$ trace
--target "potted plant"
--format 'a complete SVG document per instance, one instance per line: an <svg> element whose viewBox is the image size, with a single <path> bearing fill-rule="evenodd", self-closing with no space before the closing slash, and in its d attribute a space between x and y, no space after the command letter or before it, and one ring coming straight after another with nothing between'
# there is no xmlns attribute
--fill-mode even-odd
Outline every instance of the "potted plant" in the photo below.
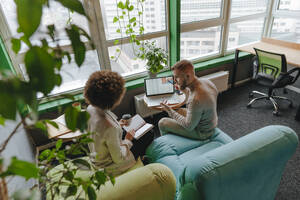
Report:
<svg viewBox="0 0 300 200"><path fill-rule="evenodd" d="M148 73L150 78L156 77L156 74L162 70L163 70L166 65L167 67L167 57L168 59L167 53L164 49L157 46L155 41L151 42L147 41L145 44L145 46L144 50L140 56L140 57L145 59L147 62L147 67Z"/></svg>

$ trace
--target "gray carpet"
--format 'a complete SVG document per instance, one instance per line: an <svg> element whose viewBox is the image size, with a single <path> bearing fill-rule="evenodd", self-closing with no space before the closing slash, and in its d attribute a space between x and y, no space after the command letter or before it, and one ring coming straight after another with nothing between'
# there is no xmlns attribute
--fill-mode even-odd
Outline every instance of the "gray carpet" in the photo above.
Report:
<svg viewBox="0 0 300 200"><path fill-rule="evenodd" d="M300 139L300 122L294 120L294 116L296 115L296 109L298 108L300 100L300 95L292 91L288 90L288 94L283 94L282 90L278 90L277 95L281 96L285 96L293 100L294 108L289 108L288 103L284 102L277 102L279 103L281 115L277 117L272 114L273 107L270 103L263 100L254 104L252 108L245 108L249 100L248 93L253 90L257 90L263 92L268 92L265 88L254 83L249 82L241 86L231 89L219 95L218 100L218 115L219 119L218 123L218 127L234 139L237 139L253 131L268 125L283 125L288 126L296 132ZM280 185L276 196L276 200L295 200L300 199L300 144L294 155L288 162L284 171ZM157 124L158 120L166 115L166 113L160 113L153 118L147 120L147 121L156 125L155 132L157 138L159 135ZM300 86L300 79L295 86Z"/></svg>

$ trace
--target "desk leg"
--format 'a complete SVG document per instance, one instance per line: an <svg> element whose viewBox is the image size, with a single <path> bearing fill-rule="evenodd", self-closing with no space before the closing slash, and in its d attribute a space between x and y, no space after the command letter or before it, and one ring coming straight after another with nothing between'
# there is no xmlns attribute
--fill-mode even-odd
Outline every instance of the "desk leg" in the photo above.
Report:
<svg viewBox="0 0 300 200"><path fill-rule="evenodd" d="M299 104L295 118L295 120L300 121L300 106Z"/></svg>
<svg viewBox="0 0 300 200"><path fill-rule="evenodd" d="M235 86L236 70L237 72L238 62L239 52L240 52L237 48L235 51L235 58L233 68L233 70L231 82L231 88L234 88Z"/></svg>

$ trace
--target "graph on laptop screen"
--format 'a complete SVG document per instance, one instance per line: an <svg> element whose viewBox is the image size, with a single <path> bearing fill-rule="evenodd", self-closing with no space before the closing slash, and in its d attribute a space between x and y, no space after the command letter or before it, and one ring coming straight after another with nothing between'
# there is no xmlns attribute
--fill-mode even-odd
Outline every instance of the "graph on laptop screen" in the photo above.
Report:
<svg viewBox="0 0 300 200"><path fill-rule="evenodd" d="M159 95L166 94L170 94L174 93L173 77L171 76L167 76L169 77L164 77L149 79L145 79L145 85L146 95L149 96Z"/></svg>

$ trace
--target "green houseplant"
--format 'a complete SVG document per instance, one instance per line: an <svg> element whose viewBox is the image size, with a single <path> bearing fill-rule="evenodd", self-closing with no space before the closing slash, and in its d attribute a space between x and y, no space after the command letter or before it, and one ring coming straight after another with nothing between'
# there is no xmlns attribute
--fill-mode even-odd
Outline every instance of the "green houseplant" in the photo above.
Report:
<svg viewBox="0 0 300 200"><path fill-rule="evenodd" d="M147 41L145 44L144 57L146 59L147 63L147 67L149 74L150 77L156 77L156 74L162 70L163 70L166 65L167 67L167 59L168 57L166 52L163 48L157 47L156 43L155 41L151 42Z"/></svg>
<svg viewBox="0 0 300 200"><path fill-rule="evenodd" d="M67 127L72 131L79 130L84 133L82 137L78 138L75 143L65 148L62 146L62 140L58 140L54 148L44 150L39 157L39 163L32 163L21 160L15 157L10 158L4 157L3 153L8 144L19 128L24 127L26 130L37 129L43 134L47 134L47 123L57 128L57 124L49 120L39 120L38 107L40 99L37 98L37 93L42 93L46 98L56 86L60 86L62 82L62 77L60 73L63 64L62 60L66 58L71 62L70 52L60 47L58 33L54 24L47 25L47 32L41 38L39 43L32 43L31 39L33 34L38 31L40 26L44 7L50 7L50 1L54 1L59 3L72 12L75 12L89 19L80 0L15 0L17 17L19 38L11 38L12 48L15 53L18 54L22 45L26 45L27 49L24 53L24 62L28 78L25 80L13 74L9 74L4 71L0 71L0 126L5 126L7 120L16 120L19 115L21 120L16 122L16 126L9 135L0 145L0 199L4 200L8 199L7 184L7 179L16 176L22 177L26 179L34 179L38 180L38 185L35 185L29 192L36 194L40 190L50 193L51 200L62 194L59 188L60 184L65 184L67 188L64 198L69 198L78 199L82 192L88 199L96 199L96 190L108 180L114 181L113 177L108 176L104 171L96 171L91 174L88 180L83 180L75 176L77 172L83 166L88 169L93 169L93 166L89 164L86 160L78 158L73 160L69 157L87 153L87 144L92 141L89 136L91 133L86 132L89 115L86 111L79 110L69 105L64 109L65 118ZM79 68L85 60L86 48L82 38L92 41L90 37L85 30L74 24L69 19L64 30L70 41L74 55L75 62ZM62 174L61 179L55 180L48 173L53 167L54 162L62 164L62 169L58 172ZM75 100L72 95L61 95L65 98ZM75 167L71 169L67 163L71 162ZM7 163L3 162L8 159L11 161ZM50 187L46 187L47 183L50 183ZM83 191L78 194L79 188ZM26 198L21 195L21 199ZM15 196L14 199L20 199Z"/></svg>
<svg viewBox="0 0 300 200"><path fill-rule="evenodd" d="M129 38L129 43L131 44L132 50L137 59L145 60L146 62L148 72L150 77L156 76L156 74L164 68L167 64L167 52L162 48L158 47L155 41L152 42L143 40L144 31L145 31L143 22L144 4L145 0L139 0L135 1L131 0L116 0L117 15L114 17L113 22L117 24L116 32L119 33L121 38L126 37ZM116 54L110 58L117 61L121 53L123 42L122 44L122 40L114 40L114 45L119 44L121 47L116 49Z"/></svg>

